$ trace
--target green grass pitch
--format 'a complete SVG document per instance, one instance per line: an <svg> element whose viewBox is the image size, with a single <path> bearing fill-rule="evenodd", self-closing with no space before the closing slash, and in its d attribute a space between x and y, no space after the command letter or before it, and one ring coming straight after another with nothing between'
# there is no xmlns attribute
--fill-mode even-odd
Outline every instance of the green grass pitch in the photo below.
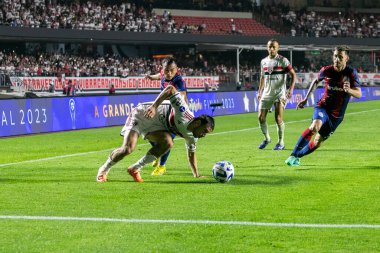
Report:
<svg viewBox="0 0 380 253"><path fill-rule="evenodd" d="M145 182L141 184L133 182L125 169L146 152L149 145L141 139L135 152L112 168L108 183L97 183L95 179L98 168L106 159L111 150L121 144L120 127L116 127L6 138L0 139L0 252L380 252L380 101L350 103L345 118L338 129L322 147L309 156L302 158L300 167L289 167L284 164L300 134L310 123L312 108L301 110L286 110L285 115L286 129L285 137L286 151L272 151L277 139L273 113L267 115L272 142L265 150L258 150L257 146L262 140L262 135L258 127L257 113L216 117L215 133L199 140L197 151L199 170L206 178L193 179L188 164L183 140L177 138L167 165L168 172L160 177L150 176L152 169L149 165L141 172ZM217 183L211 176L211 168L218 160L229 160L235 165L235 178L228 184ZM243 222L229 224L221 223L211 224L206 221L217 221ZM7 216L25 217L30 215L34 219L15 219ZM49 217L65 217L69 220L47 219ZM88 219L80 220L77 218L108 218L111 220ZM356 224L365 224L369 227L351 227ZM285 226L290 223L302 226ZM333 224L341 224L341 227L332 227ZM262 227L255 221L265 223Z"/></svg>

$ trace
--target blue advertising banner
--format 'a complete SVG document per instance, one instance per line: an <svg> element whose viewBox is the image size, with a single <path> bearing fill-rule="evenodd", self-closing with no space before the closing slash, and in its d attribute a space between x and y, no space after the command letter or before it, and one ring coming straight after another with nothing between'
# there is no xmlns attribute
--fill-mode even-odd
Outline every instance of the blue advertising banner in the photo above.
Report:
<svg viewBox="0 0 380 253"><path fill-rule="evenodd" d="M52 132L79 129L100 127L118 125L123 125L129 114L138 103L143 102L154 101L158 94L141 94L139 95L103 96L85 97L70 97L26 99L0 100L0 111L1 115L0 132L0 137L29 134L47 132ZM223 115L255 112L258 110L257 91L237 91L235 92L215 92L193 93L188 93L189 105L196 116L202 114L207 114L216 116ZM380 87L362 87L363 98L359 99L352 98L352 101L376 100L380 99ZM293 96L292 100L288 102L286 108L295 108L297 104L306 94L308 90L295 90ZM312 106L319 100L323 93L323 89L317 89L309 100L307 106ZM212 104L220 104L214 108Z"/></svg>

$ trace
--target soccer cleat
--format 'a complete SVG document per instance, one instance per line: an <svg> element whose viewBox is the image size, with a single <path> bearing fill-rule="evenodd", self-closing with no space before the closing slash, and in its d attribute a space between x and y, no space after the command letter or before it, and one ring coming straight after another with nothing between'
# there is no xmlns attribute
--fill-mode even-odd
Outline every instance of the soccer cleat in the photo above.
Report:
<svg viewBox="0 0 380 253"><path fill-rule="evenodd" d="M159 159L161 158L157 158L152 164L152 167L157 167L159 164Z"/></svg>
<svg viewBox="0 0 380 253"><path fill-rule="evenodd" d="M289 156L291 157L288 157L285 161L286 164L290 166L299 166L300 164L300 158L293 156Z"/></svg>
<svg viewBox="0 0 380 253"><path fill-rule="evenodd" d="M99 168L98 173L96 179L97 182L106 182L107 180L107 172L104 167L104 165L103 165Z"/></svg>
<svg viewBox="0 0 380 253"><path fill-rule="evenodd" d="M154 176L159 176L163 175L166 171L166 166L164 165L160 165L158 166L152 171L151 175Z"/></svg>
<svg viewBox="0 0 380 253"><path fill-rule="evenodd" d="M102 182L106 182L107 180L107 175L103 174L105 175L98 175L96 179L96 181L102 183Z"/></svg>
<svg viewBox="0 0 380 253"><path fill-rule="evenodd" d="M275 147L274 146L273 150L284 150L285 148L285 146L278 143L277 143Z"/></svg>
<svg viewBox="0 0 380 253"><path fill-rule="evenodd" d="M132 176L134 181L137 182L141 183L144 182L144 181L141 176L139 170L132 167L128 168L128 173Z"/></svg>
<svg viewBox="0 0 380 253"><path fill-rule="evenodd" d="M269 141L267 140L265 140L258 146L259 149L263 149L270 143L270 139Z"/></svg>

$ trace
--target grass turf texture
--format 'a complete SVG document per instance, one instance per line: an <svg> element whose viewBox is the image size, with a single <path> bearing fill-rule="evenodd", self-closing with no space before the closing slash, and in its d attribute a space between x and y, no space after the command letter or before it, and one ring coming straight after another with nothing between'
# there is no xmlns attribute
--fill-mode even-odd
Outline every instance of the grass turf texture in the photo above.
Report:
<svg viewBox="0 0 380 253"><path fill-rule="evenodd" d="M258 126L256 113L217 117L215 133L200 140L197 151L199 170L207 178L193 179L188 164L183 140L177 138L167 165L168 171L163 177L150 177L151 167L144 168L142 175L145 181L142 185L134 183L125 169L146 152L149 145L141 139L135 152L112 168L108 182L101 184L94 182L98 167L105 161L111 150L121 144L122 138L118 136L120 127L115 127L0 139L0 215L86 217L138 219L236 221L315 224L380 224L380 154L378 128L380 124L380 101L350 103L345 119L334 134L314 153L301 159L301 167L292 168L284 164L301 132L311 123L312 107L297 111L288 109L285 113L286 129L285 137L286 151L271 151L276 143L277 136L272 113L267 115L272 142L264 151L256 148L263 138ZM239 225L135 223L86 221L31 220L0 219L0 252L285 252L380 252L380 228L325 228L269 227ZM211 167L218 160L229 160L235 165L235 177L229 184L220 184L211 177ZM28 163L24 161L93 151L97 152ZM1 164L22 163L6 166Z"/></svg>

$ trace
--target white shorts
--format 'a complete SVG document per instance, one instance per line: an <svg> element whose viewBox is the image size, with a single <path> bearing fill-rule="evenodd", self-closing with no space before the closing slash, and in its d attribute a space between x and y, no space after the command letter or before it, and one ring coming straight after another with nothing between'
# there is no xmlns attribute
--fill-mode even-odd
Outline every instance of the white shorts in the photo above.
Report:
<svg viewBox="0 0 380 253"><path fill-rule="evenodd" d="M286 98L284 97L264 97L266 98L262 98L259 103L259 110L264 109L270 110L273 104L277 102L280 102L284 108L286 103Z"/></svg>
<svg viewBox="0 0 380 253"><path fill-rule="evenodd" d="M162 115L166 110L161 112L157 111L156 116L150 119L143 116L146 109L151 105L147 104L140 104L134 108L131 114L126 121L126 122L120 133L123 136L131 130L135 131L145 139L145 138L149 133L157 131L168 131L163 121Z"/></svg>

